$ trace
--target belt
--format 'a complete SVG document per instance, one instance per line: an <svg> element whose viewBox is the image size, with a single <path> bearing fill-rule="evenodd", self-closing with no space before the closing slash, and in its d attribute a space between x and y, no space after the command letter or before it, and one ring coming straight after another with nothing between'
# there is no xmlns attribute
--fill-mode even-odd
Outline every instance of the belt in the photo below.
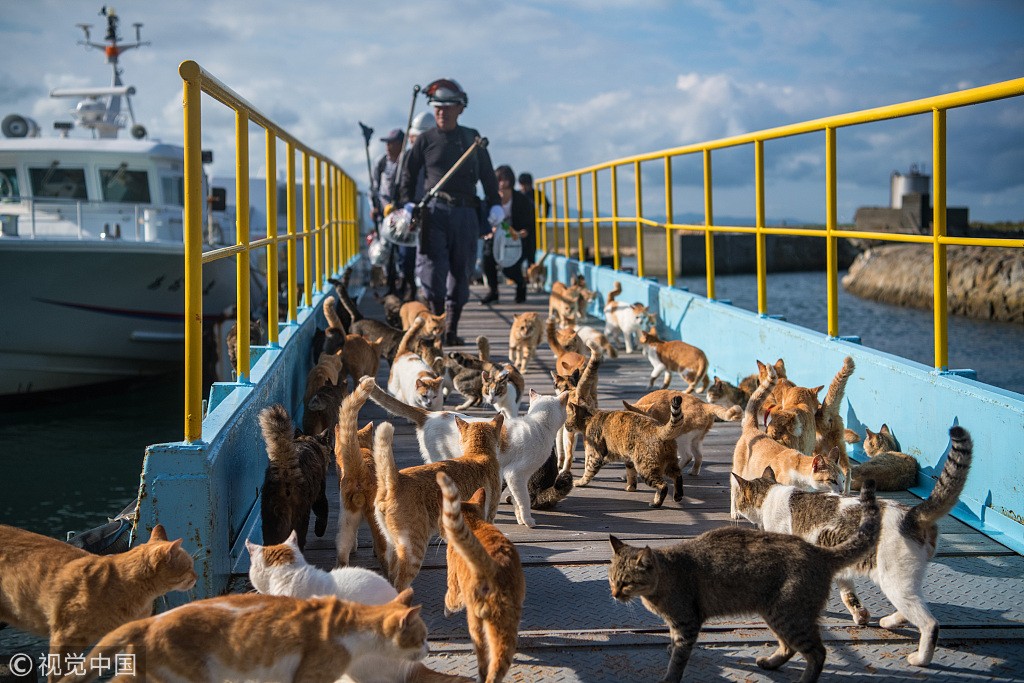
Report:
<svg viewBox="0 0 1024 683"><path fill-rule="evenodd" d="M438 191L435 196L436 201L455 207L478 208L480 204L479 198L475 196L460 196L452 195L442 191Z"/></svg>

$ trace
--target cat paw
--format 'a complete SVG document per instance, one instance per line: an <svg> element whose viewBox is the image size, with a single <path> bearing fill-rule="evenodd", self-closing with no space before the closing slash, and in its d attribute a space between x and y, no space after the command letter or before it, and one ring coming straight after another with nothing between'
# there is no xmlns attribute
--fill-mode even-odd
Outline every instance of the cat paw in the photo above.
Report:
<svg viewBox="0 0 1024 683"><path fill-rule="evenodd" d="M681 491L674 492L673 496L673 500L677 502L678 502L682 501L684 496L683 491L679 490Z"/></svg>
<svg viewBox="0 0 1024 683"><path fill-rule="evenodd" d="M757 666L763 669L770 670L775 670L780 667L781 663L776 661L771 657L757 657L756 662Z"/></svg>
<svg viewBox="0 0 1024 683"><path fill-rule="evenodd" d="M857 610L856 609L856 613L852 614L853 618L855 624L859 626L864 626L868 624L870 620L870 612L865 608L861 608Z"/></svg>
<svg viewBox="0 0 1024 683"><path fill-rule="evenodd" d="M918 652L914 652L907 657L907 660L911 665L919 667L927 667L930 665L931 657L922 657Z"/></svg>
<svg viewBox="0 0 1024 683"><path fill-rule="evenodd" d="M636 484L627 484L624 490L628 492L633 492L637 491L637 487Z"/></svg>
<svg viewBox="0 0 1024 683"><path fill-rule="evenodd" d="M879 622L879 626L886 629L893 629L898 628L904 625L907 621L898 613L881 618Z"/></svg>

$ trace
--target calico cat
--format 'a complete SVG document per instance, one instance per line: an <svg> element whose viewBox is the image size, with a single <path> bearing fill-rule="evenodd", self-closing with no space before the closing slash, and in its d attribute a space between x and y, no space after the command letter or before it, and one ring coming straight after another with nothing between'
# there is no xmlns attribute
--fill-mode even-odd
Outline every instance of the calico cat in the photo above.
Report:
<svg viewBox="0 0 1024 683"><path fill-rule="evenodd" d="M440 410L444 399L442 388L443 381L423 359L411 349L413 340L423 329L426 323L425 317L419 316L405 334L396 353L395 361L391 366L387 390L395 397L404 402L431 410Z"/></svg>
<svg viewBox="0 0 1024 683"><path fill-rule="evenodd" d="M518 417L520 402L525 391L525 381L522 374L514 365L506 363L502 367L489 371L484 369L481 373L481 392L484 400L504 415L508 419Z"/></svg>
<svg viewBox="0 0 1024 683"><path fill-rule="evenodd" d="M316 436L296 435L292 422L283 406L276 404L263 409L258 416L269 459L261 494L262 539L268 544L277 544L284 541L292 531L297 531L300 548L304 548L311 511L316 517L314 531L317 537L322 537L327 527L329 508L326 493L326 481L330 443L330 435L324 432Z"/></svg>
<svg viewBox="0 0 1024 683"><path fill-rule="evenodd" d="M530 512L528 482L533 473L542 466L554 443L557 431L565 424L568 391L556 396L543 396L531 390L529 411L522 417L502 422L498 452L496 454L500 469L500 480L508 487L513 499L517 522L533 528L535 522ZM463 433L458 426L459 421L476 423L484 422L484 418L473 418L450 411L429 411L400 402L374 386L370 398L394 415L407 418L416 425L421 457L428 463L457 458L464 452Z"/></svg>
<svg viewBox="0 0 1024 683"><path fill-rule="evenodd" d="M671 417L668 423L660 423L644 415L629 411L592 410L574 403L569 404L566 425L584 434L585 456L585 473L574 485L586 487L608 459L625 461L626 467L627 491L635 491L637 474L656 491L650 506L654 508L661 507L668 491L667 478L672 480L674 487L674 501L681 501L683 496L682 475L676 455L676 441L683 427L681 400L678 396L671 400Z"/></svg>
<svg viewBox="0 0 1024 683"><path fill-rule="evenodd" d="M511 361L521 373L525 373L531 359L535 357L537 348L540 342L542 330L538 312L526 312L514 315L510 331L509 342L509 356Z"/></svg>
<svg viewBox="0 0 1024 683"><path fill-rule="evenodd" d="M582 344L588 347L592 344L597 345L601 350L602 355L612 358L618 358L618 351L612 345L605 333L599 331L589 326L582 325L575 327L576 334Z"/></svg>
<svg viewBox="0 0 1024 683"><path fill-rule="evenodd" d="M922 584L927 564L935 554L938 534L938 521L955 506L966 482L973 455L973 444L968 431L955 425L949 431L951 446L947 459L929 497L912 508L892 501L881 501L881 533L869 554L836 576L842 599L857 625L868 624L870 615L857 598L853 582L855 576L869 576L897 609L894 613L881 619L880 626L887 629L899 628L909 620L921 633L917 651L907 658L914 666L928 666L933 656L939 628L924 599ZM823 546L835 546L847 541L862 522L862 511L852 497L808 493L777 483L772 470L766 469L761 478L751 481L739 480L739 509L747 519L767 530L793 534Z"/></svg>
<svg viewBox="0 0 1024 683"><path fill-rule="evenodd" d="M707 403L692 395L670 390L657 390L646 395L631 405L623 400L624 407L628 410L635 410L661 423L667 422L670 418L669 404L677 395L682 402L683 423L682 432L677 439L677 454L681 470L692 462L690 475L695 476L699 474L702 463L702 443L717 418L722 421L739 421L742 416L742 410L736 406L726 409L720 406Z"/></svg>
<svg viewBox="0 0 1024 683"><path fill-rule="evenodd" d="M374 553L381 566L386 568L387 547L386 540L377 523L374 507L377 485L375 466L372 449L372 422L361 430L357 429L358 414L370 394L371 389L376 386L372 378L368 377L363 379L350 395L342 402L335 431L334 456L339 478L339 511L336 541L337 566L348 565L349 558L357 543L357 534L360 523L365 520L369 526Z"/></svg>
<svg viewBox="0 0 1024 683"><path fill-rule="evenodd" d="M538 293L543 292L547 277L547 270L544 262L548 255L545 251L538 261L529 265L526 272L526 279L527 283L534 292Z"/></svg>
<svg viewBox="0 0 1024 683"><path fill-rule="evenodd" d="M479 489L463 504L459 489L447 474L438 471L435 478L443 496L442 530L447 543L447 590L444 601L446 617L466 608L468 628L477 654L479 680L485 683L500 683L510 668L517 648L518 630L525 598L526 584L518 553L513 543L492 524L485 520L485 489Z"/></svg>
<svg viewBox="0 0 1024 683"><path fill-rule="evenodd" d="M261 546L246 540L246 547L250 556L249 580L255 589L264 595L279 595L297 598L310 598L318 596L331 596L368 605L382 605L394 600L399 594L383 576L362 567L340 567L328 572L307 563L298 547L294 534L283 544L274 546ZM421 663L379 655L366 655L352 663L339 683L370 683L381 680L422 683L462 682L470 683L471 679L439 673L431 670Z"/></svg>
<svg viewBox="0 0 1024 683"><path fill-rule="evenodd" d="M631 305L623 302L616 301L617 296L622 292L621 282L616 281L612 289L608 294L604 309L605 317L605 335L610 339L622 336L626 353L631 354L634 349L634 340L639 340L639 336L642 331L653 326L655 322L651 313L644 305L637 303Z"/></svg>
<svg viewBox="0 0 1024 683"><path fill-rule="evenodd" d="M99 556L54 539L0 523L0 620L18 629L50 638L50 654L63 657L73 651L80 652L120 625L152 614L154 599L174 590L187 591L193 587L197 579L192 557L181 548L181 538L169 543L163 525L155 525L148 541L123 553Z"/></svg>
<svg viewBox="0 0 1024 683"><path fill-rule="evenodd" d="M468 495L481 487L485 488L487 504L485 519L492 520L497 509L500 484L497 452L504 417L499 414L489 422L468 423L456 417L456 423L462 438L463 455L456 458L397 470L392 453L393 426L385 422L378 427L375 435L374 454L377 478L377 493L375 501L375 511L378 523L387 540L389 579L398 590L408 587L419 572L430 538L439 528L441 509L436 477L437 472L445 472L455 481L462 495Z"/></svg>
<svg viewBox="0 0 1024 683"><path fill-rule="evenodd" d="M774 671L799 651L808 663L799 681L809 683L819 679L827 653L821 640L818 620L827 600L833 575L861 559L875 544L879 535L879 508L870 481L861 492L859 510L863 510L859 524L843 542L828 548L814 545L793 536L735 527L721 527L667 548L636 548L610 536L613 553L608 578L613 599L625 602L639 596L647 609L665 620L671 636L670 659L663 681L675 683L679 682L704 622L711 617L759 613L777 638L780 646L771 656L756 659L757 666Z"/></svg>
<svg viewBox="0 0 1024 683"><path fill-rule="evenodd" d="M898 442L892 434L887 425L883 424L879 432L873 432L867 428L864 443L864 451L871 459L853 466L851 476L854 487L867 478L875 479L879 490L884 491L900 491L916 485L917 481L918 463L914 457L901 452Z"/></svg>
<svg viewBox="0 0 1024 683"><path fill-rule="evenodd" d="M846 448L846 431L840 409L846 386L856 366L852 357L846 356L842 366L833 379L819 408L815 414L816 439L814 449L814 453L826 453L835 448L840 452L840 465L846 476L846 493L850 493L851 479L851 467ZM885 490L879 486L879 490Z"/></svg>
<svg viewBox="0 0 1024 683"><path fill-rule="evenodd" d="M664 341L659 338L655 329L651 327L647 332L640 331L639 342L644 348L644 353L653 366L648 386L652 388L658 375L665 374L661 389L667 389L671 381L672 372L678 372L687 385L685 393L706 390L708 383L707 369L709 364L706 355L701 349L679 340Z"/></svg>
<svg viewBox="0 0 1024 683"><path fill-rule="evenodd" d="M838 448L825 455L807 456L794 449L786 447L759 430L756 420L768 395L772 392L776 381L775 367L764 365L765 375L744 410L741 435L734 449L732 472L744 478L755 478L767 467L772 467L781 482L813 491L830 491L836 493L843 491L845 486L845 477L839 465ZM731 519L739 519L739 514L736 505L737 487L734 480L731 485Z"/></svg>
<svg viewBox="0 0 1024 683"><path fill-rule="evenodd" d="M415 319L421 316L424 320L424 325L422 329L422 335L440 336L444 334L445 330L445 322L446 314L437 315L433 315L424 303L417 301L412 301L403 304L400 310L400 314L403 329L408 330L412 325Z"/></svg>
<svg viewBox="0 0 1024 683"><path fill-rule="evenodd" d="M122 651L144 658L147 678L158 681L188 681L192 683L221 683L225 681L302 681L332 683L367 656L412 660L420 659L427 653L427 628L420 615L420 606L411 607L411 588L384 605L365 605L331 596L302 599L276 595L232 594L193 602L155 616L131 622L107 634L85 658L91 668L104 657L109 662ZM94 680L102 672L92 668L84 676L66 677L64 681L86 682ZM130 676L121 676L114 680L135 681L135 672Z"/></svg>

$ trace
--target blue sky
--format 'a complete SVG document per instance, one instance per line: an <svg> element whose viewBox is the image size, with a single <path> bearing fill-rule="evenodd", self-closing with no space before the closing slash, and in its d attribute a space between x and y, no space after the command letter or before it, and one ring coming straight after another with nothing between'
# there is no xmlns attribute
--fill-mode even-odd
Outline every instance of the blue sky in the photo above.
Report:
<svg viewBox="0 0 1024 683"><path fill-rule="evenodd" d="M365 152L357 120L382 132L405 124L413 85L444 76L457 78L470 95L470 105L460 120L488 136L494 161L542 176L629 155L1024 77L1024 3L1015 0L812 2L808 0L738 1L572 0L505 3L463 0L374 3L324 0L297 2L257 0L126 0L116 4L124 39L133 40L132 22L140 22L151 45L124 55L125 81L136 86L135 112L154 137L176 142L181 136L181 87L176 64L192 58L306 142L340 162L365 186ZM67 119L68 101L46 100L49 88L107 84L110 74L100 55L75 44L81 35L75 23L93 23L93 38L102 37L101 0L0 0L0 114L17 112L34 116L48 134L55 119ZM1024 98L949 113L949 205L968 206L976 220L1024 220ZM849 222L858 206L887 204L890 173L916 163L931 171L930 118L913 119L839 133L839 218ZM769 219L821 220L824 216L821 141L802 138L767 147ZM752 154L742 151L715 158L716 214L752 216L754 199L749 184ZM204 146L215 149L214 175L231 176L233 122L228 113L211 101L205 105ZM676 170L678 212L700 211L699 174L682 161ZM384 148L376 139L370 149L375 158Z"/></svg>

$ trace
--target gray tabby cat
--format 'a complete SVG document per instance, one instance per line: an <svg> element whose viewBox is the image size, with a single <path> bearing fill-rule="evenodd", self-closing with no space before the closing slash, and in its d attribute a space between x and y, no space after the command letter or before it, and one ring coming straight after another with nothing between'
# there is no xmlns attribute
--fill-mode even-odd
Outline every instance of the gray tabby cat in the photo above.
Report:
<svg viewBox="0 0 1024 683"><path fill-rule="evenodd" d="M960 426L949 429L952 445L947 459L930 496L913 508L890 501L882 501L882 528L875 548L858 563L843 570L837 577L842 600L858 625L867 624L871 614L861 604L854 589L853 578L858 575L870 577L897 609L894 613L881 619L879 625L887 629L898 628L910 620L921 632L918 650L907 657L910 664L927 667L933 656L939 628L924 599L922 585L927 563L935 555L938 532L937 521L954 507L965 484L972 459L973 446L969 433ZM793 534L824 546L843 543L860 523L861 512L852 497L804 492L775 482L771 468L766 468L765 476L748 482L736 476L740 488L738 504L740 514L766 530Z"/></svg>
<svg viewBox="0 0 1024 683"><path fill-rule="evenodd" d="M719 528L664 549L634 548L611 536L613 555L608 573L612 596L623 603L639 596L647 609L665 620L671 636L670 659L663 682L679 682L704 621L711 617L759 613L780 642L773 655L756 659L758 667L775 670L800 651L808 663L799 681L806 683L818 680L826 655L817 620L826 603L834 573L860 559L877 541L879 530L879 508L874 495L874 483L869 481L861 491L862 520L855 534L837 547L814 546L794 536L736 527Z"/></svg>

